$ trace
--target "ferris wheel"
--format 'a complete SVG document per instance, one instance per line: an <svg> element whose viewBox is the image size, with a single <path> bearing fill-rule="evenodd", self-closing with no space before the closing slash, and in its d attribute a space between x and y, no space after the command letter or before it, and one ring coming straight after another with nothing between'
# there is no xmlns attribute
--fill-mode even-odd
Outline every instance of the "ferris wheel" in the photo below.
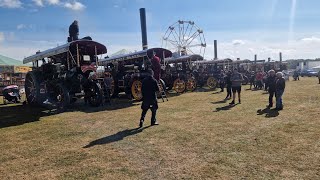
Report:
<svg viewBox="0 0 320 180"><path fill-rule="evenodd" d="M204 35L203 30L198 27L193 21L186 21L180 20L173 24L174 25L169 26L162 40L162 47L164 47L168 49L173 51L176 55L180 56L184 55L197 54L204 56L205 53L206 43Z"/></svg>

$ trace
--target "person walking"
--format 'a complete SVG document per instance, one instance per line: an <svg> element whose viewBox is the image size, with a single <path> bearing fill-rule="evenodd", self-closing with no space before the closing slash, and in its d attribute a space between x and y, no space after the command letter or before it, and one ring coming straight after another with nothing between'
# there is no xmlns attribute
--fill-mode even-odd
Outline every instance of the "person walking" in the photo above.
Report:
<svg viewBox="0 0 320 180"><path fill-rule="evenodd" d="M225 78L225 81L227 89L227 95L225 99L225 100L233 98L232 97L232 88L231 75L232 75L231 71L228 71Z"/></svg>
<svg viewBox="0 0 320 180"><path fill-rule="evenodd" d="M283 106L282 97L284 93L285 87L285 79L283 78L283 74L282 72L278 72L277 74L276 72L276 78L277 76L276 83L276 110L283 110Z"/></svg>
<svg viewBox="0 0 320 180"><path fill-rule="evenodd" d="M234 69L233 73L231 77L232 87L233 96L233 100L230 104L230 105L234 105L235 103L236 93L238 93L238 101L240 105L241 103L241 87L243 79L243 77L241 73L239 73L237 69Z"/></svg>
<svg viewBox="0 0 320 180"><path fill-rule="evenodd" d="M266 81L266 82L268 85L269 101L269 105L266 107L270 108L273 107L273 97L275 96L276 90L276 75L274 70L269 70L268 73L269 75Z"/></svg>
<svg viewBox="0 0 320 180"><path fill-rule="evenodd" d="M158 125L158 123L156 119L156 112L158 108L157 97L156 92L159 91L159 88L157 80L153 77L154 75L152 70L148 70L147 76L142 82L142 89L141 87L142 93L142 106L141 104L142 113L141 115L139 127L141 128L143 125L146 113L150 109L152 113L151 121L151 125Z"/></svg>

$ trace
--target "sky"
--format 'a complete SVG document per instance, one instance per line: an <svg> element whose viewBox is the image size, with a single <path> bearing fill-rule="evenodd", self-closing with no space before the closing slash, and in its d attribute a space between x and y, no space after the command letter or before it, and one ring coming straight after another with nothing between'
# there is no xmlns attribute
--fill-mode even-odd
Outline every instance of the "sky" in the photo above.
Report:
<svg viewBox="0 0 320 180"><path fill-rule="evenodd" d="M279 52L283 52L283 59L314 58L320 57L320 12L318 8L320 4L320 0L195 0L0 0L0 54L20 60L33 54L38 50L42 51L66 43L69 25L75 20L79 20L80 32L80 37L91 36L94 40L106 45L109 55L122 49L135 50L141 50L141 36L139 8L146 8L147 16L148 47L157 47L172 48L163 39L168 28L179 20L192 21L198 26L194 30L202 29L205 40L197 37L192 44L206 43L204 57L211 60L214 56L213 44L214 40L218 40L218 58L228 58L253 59L255 53L259 59L266 59L270 57L275 60L279 60Z"/></svg>

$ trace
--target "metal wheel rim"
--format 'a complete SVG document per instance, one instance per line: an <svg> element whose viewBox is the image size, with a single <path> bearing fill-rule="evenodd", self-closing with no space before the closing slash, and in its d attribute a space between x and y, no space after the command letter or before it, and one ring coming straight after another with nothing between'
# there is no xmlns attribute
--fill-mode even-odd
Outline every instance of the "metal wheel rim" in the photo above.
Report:
<svg viewBox="0 0 320 180"><path fill-rule="evenodd" d="M180 79L176 79L178 80L175 80L174 84L174 88L176 92L180 93L184 92L185 88L186 88L184 80Z"/></svg>
<svg viewBox="0 0 320 180"><path fill-rule="evenodd" d="M132 92L132 96L135 98L133 99L140 100L142 99L142 94L141 89L142 85L141 81L135 80L137 81L134 81L132 85L132 90L131 88Z"/></svg>

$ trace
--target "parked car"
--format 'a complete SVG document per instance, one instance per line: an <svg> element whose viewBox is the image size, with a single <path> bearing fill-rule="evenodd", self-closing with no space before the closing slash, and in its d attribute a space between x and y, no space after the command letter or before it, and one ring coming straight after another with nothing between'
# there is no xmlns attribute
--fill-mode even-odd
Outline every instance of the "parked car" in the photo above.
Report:
<svg viewBox="0 0 320 180"><path fill-rule="evenodd" d="M319 73L313 70L303 70L303 72L302 70L300 74L302 78L303 77L306 76L311 77L316 77L318 74Z"/></svg>

